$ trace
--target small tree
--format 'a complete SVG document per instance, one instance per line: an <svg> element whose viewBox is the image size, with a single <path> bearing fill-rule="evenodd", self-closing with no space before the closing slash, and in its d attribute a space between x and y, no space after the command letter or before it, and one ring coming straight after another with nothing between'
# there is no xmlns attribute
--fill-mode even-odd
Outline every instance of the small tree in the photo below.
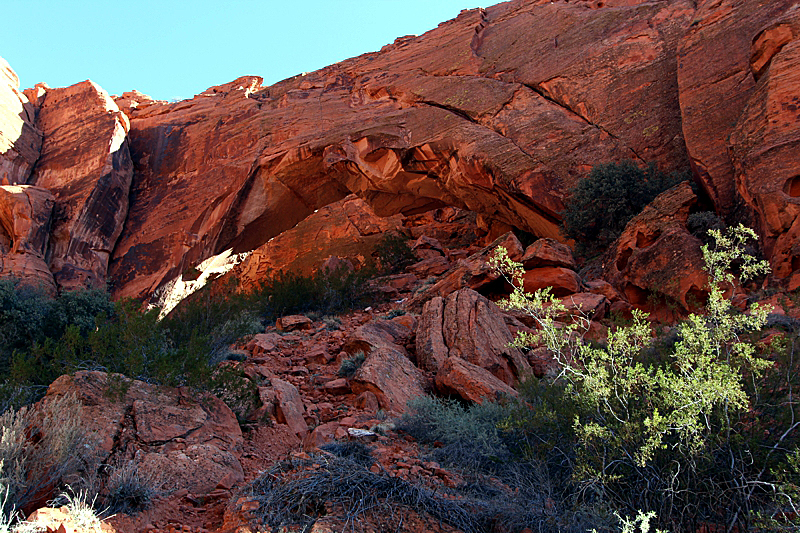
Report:
<svg viewBox="0 0 800 533"><path fill-rule="evenodd" d="M744 253L746 242L757 237L753 231L740 225L725 234L713 229L710 233L717 244L703 247L709 294L705 314L693 314L677 328L679 337L665 360L648 360L645 349L653 337L645 313L634 311L632 324L609 332L605 346L585 342L583 337L588 328L588 318L580 314L566 319L566 307L546 289L529 295L522 290L522 266L510 260L505 250L500 250L490 261L515 288L503 307L522 310L535 319L539 329L535 334L521 333L514 342L518 347L545 346L560 366L559 380L566 382L571 399L582 408L573 425L584 452L576 458L574 474L577 480L634 513L645 504L674 527L722 512L729 528L746 521L754 491L767 473L766 464L752 464L763 443L754 444L745 440L742 419L752 405L747 385L765 372L772 363L756 356L755 346L745 336L765 326L768 310L755 304L744 314L733 309L729 298L739 283L768 271L768 264ZM785 441L799 424L793 424L778 439ZM738 276L731 271L735 262Z"/></svg>
<svg viewBox="0 0 800 533"><path fill-rule="evenodd" d="M604 248L621 234L629 220L636 215L659 194L681 181L684 177L677 174L667 175L658 171L653 163L643 169L631 160L618 163L602 163L592 167L589 176L576 184L569 192L569 198L565 209L562 213L563 220L562 227L564 235L576 241L579 246L579 251L590 252Z"/></svg>

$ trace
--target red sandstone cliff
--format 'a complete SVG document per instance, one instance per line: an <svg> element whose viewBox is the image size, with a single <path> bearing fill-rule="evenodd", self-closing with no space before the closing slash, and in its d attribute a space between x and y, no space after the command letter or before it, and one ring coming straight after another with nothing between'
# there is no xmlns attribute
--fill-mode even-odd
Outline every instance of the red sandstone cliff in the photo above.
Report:
<svg viewBox="0 0 800 533"><path fill-rule="evenodd" d="M37 89L19 93L12 70L2 67L8 83L0 87L0 164L5 181L47 187L56 198L47 261L59 284L68 287L110 279L116 296L146 297L205 258L233 247L234 252L253 250L322 207L356 192L380 215L411 214L447 205L475 211L483 217L548 237L559 237L557 226L567 190L597 162L626 159L657 162L665 171L690 165L720 214L749 214L757 222L777 277L787 277L800 267L800 251L795 250L799 126L797 67L798 11L794 0L773 0L766 7L756 0L586 1L514 0L485 9L469 10L420 37L403 37L380 50L266 87L254 76L240 78L182 102L166 104L132 91L112 102L89 81L66 89ZM74 130L61 134L60 125Z"/></svg>

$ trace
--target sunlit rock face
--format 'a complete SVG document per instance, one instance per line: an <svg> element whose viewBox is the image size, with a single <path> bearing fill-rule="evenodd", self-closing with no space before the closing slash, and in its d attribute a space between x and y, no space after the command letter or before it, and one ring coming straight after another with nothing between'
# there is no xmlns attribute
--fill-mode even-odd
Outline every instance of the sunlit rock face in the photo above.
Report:
<svg viewBox="0 0 800 533"><path fill-rule="evenodd" d="M404 37L378 51L266 87L254 75L209 89L191 100L168 104L131 92L118 99L131 120L130 141L135 170L129 219L114 255L111 270L119 296L143 297L203 259L232 247L234 253L254 249L323 206L356 192L379 216L416 213L445 205L457 206L542 236L561 238L557 226L567 190L597 162L626 159L657 162L668 171L686 165L676 81L676 48L695 11L692 0L672 2L512 2L466 12L420 37Z"/></svg>
<svg viewBox="0 0 800 533"><path fill-rule="evenodd" d="M50 190L55 199L55 204L48 259L57 284L66 289L101 286L105 283L109 258L126 220L132 167L127 138L129 122L106 92L89 80L66 88L54 89L38 89L34 104L37 127L45 134L41 153L28 183Z"/></svg>
<svg viewBox="0 0 800 533"><path fill-rule="evenodd" d="M15 75L3 61L0 71L0 182L33 184L50 190L54 197L52 228L44 259L60 287L71 288L110 281L115 297L150 298L209 257L252 251L324 207L355 193L379 217L417 214L448 205L471 211L497 236L514 227L538 236L564 240L557 227L570 190L596 163L625 160L656 163L665 172L690 166L716 211L732 220L746 219L757 225L777 276L786 277L800 269L800 251L794 250L800 181L797 170L797 11L794 0L648 0L515 0L484 9L467 10L424 35L402 37L383 49L265 87L259 76L246 76L211 88L189 100L167 104L132 90L113 100L90 81L60 90L41 84L20 94Z"/></svg>

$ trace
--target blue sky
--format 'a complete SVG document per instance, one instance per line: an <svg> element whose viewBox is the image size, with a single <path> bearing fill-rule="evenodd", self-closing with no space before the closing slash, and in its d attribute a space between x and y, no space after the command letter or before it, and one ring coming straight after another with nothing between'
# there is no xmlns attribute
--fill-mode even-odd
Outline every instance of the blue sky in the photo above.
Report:
<svg viewBox="0 0 800 533"><path fill-rule="evenodd" d="M43 81L54 87L70 85L89 78L114 95L135 88L155 98L167 100L189 98L210 86L228 82L242 75L260 75L269 84L305 71L311 71L356 55L377 50L401 35L420 34L457 15L461 9L473 8L475 0L224 0L162 1L138 0L129 2L84 0L4 0L1 10L4 22L0 38L0 53L17 73L23 89Z"/></svg>

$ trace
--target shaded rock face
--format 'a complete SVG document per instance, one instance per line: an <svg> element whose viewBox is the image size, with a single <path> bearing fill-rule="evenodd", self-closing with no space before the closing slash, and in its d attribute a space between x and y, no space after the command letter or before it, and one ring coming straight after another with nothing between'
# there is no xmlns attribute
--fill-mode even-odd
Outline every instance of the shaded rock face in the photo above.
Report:
<svg viewBox="0 0 800 533"><path fill-rule="evenodd" d="M66 88L40 90L36 104L36 125L45 135L40 156L28 182L47 189L55 196L55 210L49 252L50 267L59 286L69 289L88 286L101 286L105 283L109 259L126 219L128 207L128 195L133 169L127 142L128 120L105 91L89 80Z"/></svg>
<svg viewBox="0 0 800 533"><path fill-rule="evenodd" d="M0 58L0 185L19 184L27 184L32 168L39 156L42 142L42 134L35 126L34 110L27 97L19 89L19 80L16 74L4 59Z"/></svg>
<svg viewBox="0 0 800 533"><path fill-rule="evenodd" d="M53 276L48 268L45 258L49 236L50 223L54 200L52 194L45 189L26 185L2 185L0 189L0 252L2 256L0 270L0 278L12 277L30 285L44 287L49 293L54 293L56 288Z"/></svg>
<svg viewBox="0 0 800 533"><path fill-rule="evenodd" d="M797 3L793 0L777 0L766 2L755 0L700 0L690 26L680 41L678 53L678 82L683 133L694 171L718 210L723 213L730 213L737 207L735 170L729 151L729 137L734 131L756 89L756 77L762 77L781 41L786 40L786 30L774 30L793 11L789 9ZM791 105L791 98L784 103Z"/></svg>
<svg viewBox="0 0 800 533"><path fill-rule="evenodd" d="M655 160L668 169L679 167L685 158L679 121L675 53L681 33L690 24L694 4L688 0L675 2L619 2L602 9L591 3L514 2L469 11L418 38L403 38L379 51L262 89L256 77L242 78L177 104L156 103L129 93L120 101L131 118L131 149L136 169L130 218L114 255L112 270L120 296L145 296L187 265L232 246L235 252L254 249L323 206L356 192L381 216L418 213L444 204L469 209L499 222L558 239L557 223L566 192L595 162L622 159Z"/></svg>
<svg viewBox="0 0 800 533"><path fill-rule="evenodd" d="M357 263L365 263L373 250L381 240L384 234L400 227L402 216L378 217L364 201L353 194L344 199L321 208L291 229L282 233L258 248L239 265L234 268L228 276L236 277L240 287L249 288L281 271L307 275L320 268L326 261L335 267L335 258L351 258Z"/></svg>
<svg viewBox="0 0 800 533"><path fill-rule="evenodd" d="M115 464L136 458L141 473L163 482L166 490L188 489L193 494L205 494L212 491L222 481L237 483L243 481L243 471L239 459L243 439L236 417L222 401L211 395L199 398L187 389L160 387L125 378L124 382L110 380L107 374L100 372L78 372L73 376L62 376L52 383L43 401L63 395L75 394L84 407L83 426L93 433L96 445L87 452L91 455L84 458L89 465Z"/></svg>
<svg viewBox="0 0 800 533"><path fill-rule="evenodd" d="M612 259L605 264L607 277L632 304L645 307L654 298L667 298L669 302L674 302L683 308L689 310L704 302L706 295L707 275L703 269L704 263L700 249L702 242L687 231L686 224L690 209L698 201L688 183L684 182L661 194L638 215L630 221L616 243Z"/></svg>
<svg viewBox="0 0 800 533"><path fill-rule="evenodd" d="M800 131L800 10L795 9L792 16L784 18L759 33L752 45L750 66L757 81L730 137L730 152L735 173L737 193L755 211L764 240L765 255L770 258L773 274L780 278L788 277L792 272L800 269L800 221Z"/></svg>

